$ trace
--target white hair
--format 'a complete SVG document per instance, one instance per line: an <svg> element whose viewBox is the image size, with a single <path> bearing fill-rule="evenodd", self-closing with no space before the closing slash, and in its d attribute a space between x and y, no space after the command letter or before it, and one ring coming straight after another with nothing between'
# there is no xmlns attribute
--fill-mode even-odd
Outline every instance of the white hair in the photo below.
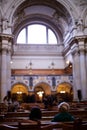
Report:
<svg viewBox="0 0 87 130"><path fill-rule="evenodd" d="M63 102L58 105L58 109L63 108L66 110L69 110L70 108L69 104L67 102Z"/></svg>

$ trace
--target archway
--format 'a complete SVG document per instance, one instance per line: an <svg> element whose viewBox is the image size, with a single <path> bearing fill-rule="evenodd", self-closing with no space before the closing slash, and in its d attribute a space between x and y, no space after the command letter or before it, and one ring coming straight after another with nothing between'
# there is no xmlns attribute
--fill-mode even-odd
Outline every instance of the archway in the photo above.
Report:
<svg viewBox="0 0 87 130"><path fill-rule="evenodd" d="M35 87L34 91L35 93L37 103L38 102L42 102L42 101L44 97L44 96L51 95L51 89L49 85L47 83L41 82L42 83L38 83Z"/></svg>
<svg viewBox="0 0 87 130"><path fill-rule="evenodd" d="M57 93L59 102L64 101L65 101L69 102L73 100L73 92L72 85L71 84L67 82L62 82L64 83L60 83L57 88Z"/></svg>
<svg viewBox="0 0 87 130"><path fill-rule="evenodd" d="M28 94L28 89L25 85L21 83L16 83L18 84L13 85L11 91L12 99L16 98L19 102L25 102L26 101L26 97Z"/></svg>

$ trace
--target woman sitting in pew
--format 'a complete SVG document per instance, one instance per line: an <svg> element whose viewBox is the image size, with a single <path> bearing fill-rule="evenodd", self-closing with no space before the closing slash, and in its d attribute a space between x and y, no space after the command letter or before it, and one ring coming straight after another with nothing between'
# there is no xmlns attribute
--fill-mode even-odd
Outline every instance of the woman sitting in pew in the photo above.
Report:
<svg viewBox="0 0 87 130"><path fill-rule="evenodd" d="M70 107L68 103L64 102L63 102L59 104L58 107L58 115L57 113L51 121L54 122L61 122L74 121L75 120L74 116L72 116L69 112Z"/></svg>

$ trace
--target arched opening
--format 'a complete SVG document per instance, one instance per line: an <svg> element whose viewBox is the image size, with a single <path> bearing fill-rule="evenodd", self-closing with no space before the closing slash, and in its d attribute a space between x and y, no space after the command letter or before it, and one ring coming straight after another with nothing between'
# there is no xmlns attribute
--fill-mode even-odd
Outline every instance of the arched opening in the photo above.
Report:
<svg viewBox="0 0 87 130"><path fill-rule="evenodd" d="M36 88L35 86L35 90L36 100L38 102L42 102L43 98L44 92L43 88L41 86L37 86Z"/></svg>
<svg viewBox="0 0 87 130"><path fill-rule="evenodd" d="M14 85L13 86L11 90L12 99L16 98L19 102L25 102L26 101L26 97L28 94L28 88L23 84L19 83Z"/></svg>
<svg viewBox="0 0 87 130"><path fill-rule="evenodd" d="M72 85L70 83L64 82L60 84L59 84L57 88L58 99L60 101L58 102L65 101L69 102L73 100L73 94Z"/></svg>
<svg viewBox="0 0 87 130"><path fill-rule="evenodd" d="M17 44L57 44L57 38L55 34L52 30L52 28L51 30L48 26L41 24L31 24L27 26L22 29L19 33L17 39Z"/></svg>
<svg viewBox="0 0 87 130"><path fill-rule="evenodd" d="M47 83L41 82L42 83L38 83L35 87L34 91L35 93L37 103L38 102L42 102L44 97L44 96L51 95L51 91L50 87Z"/></svg>

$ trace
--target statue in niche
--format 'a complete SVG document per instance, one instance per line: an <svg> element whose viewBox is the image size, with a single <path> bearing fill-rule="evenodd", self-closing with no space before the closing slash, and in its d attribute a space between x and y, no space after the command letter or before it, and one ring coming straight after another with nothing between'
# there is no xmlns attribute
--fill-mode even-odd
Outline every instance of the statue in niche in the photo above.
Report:
<svg viewBox="0 0 87 130"><path fill-rule="evenodd" d="M76 23L77 28L78 32L83 32L83 26L84 28L83 23L83 21L80 17Z"/></svg>
<svg viewBox="0 0 87 130"><path fill-rule="evenodd" d="M2 30L7 30L9 21L7 19L3 19L2 24Z"/></svg>

